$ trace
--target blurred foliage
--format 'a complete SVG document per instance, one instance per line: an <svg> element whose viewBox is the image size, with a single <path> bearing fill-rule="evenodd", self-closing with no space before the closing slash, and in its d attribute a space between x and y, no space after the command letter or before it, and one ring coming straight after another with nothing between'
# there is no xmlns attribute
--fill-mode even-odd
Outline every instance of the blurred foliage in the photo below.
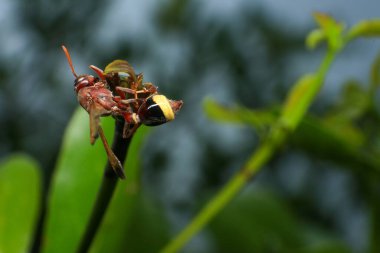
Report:
<svg viewBox="0 0 380 253"><path fill-rule="evenodd" d="M99 141L92 147L89 142L89 118L87 112L80 108L78 108L66 131L63 144L56 168L53 177L49 200L45 232L47 241L43 243L44 247L43 252L74 252L87 223L100 183L103 171L103 167L107 160L106 156L103 149L102 143ZM113 120L103 119L102 124L108 137L110 137Z"/></svg>
<svg viewBox="0 0 380 253"><path fill-rule="evenodd" d="M89 73L85 66L92 64L103 67L113 59L126 59L170 97L185 99L185 105L175 124L156 129L145 138L146 129L142 129L136 137L126 164L127 181L121 181L90 252L154 252L163 247L175 230L192 216L194 209L204 203L204 197L219 188L240 165L257 143L268 135L270 127L283 111L278 105L284 98L296 75L314 65L309 55L297 66L293 57L304 56L303 44L308 24L295 28L273 16L264 5L242 6L231 19L198 1L180 0L149 3L151 12L140 12L139 4L130 2L126 5L119 1L68 1L52 2L41 0L31 2L20 0L13 2L0 41L4 49L0 55L0 155L4 157L22 151L32 155L41 165L37 172L37 166L27 158L11 158L17 163L8 174L0 167L0 252L25 252L31 241L38 206L48 207L42 247L44 252L72 252L79 241L98 189L106 156L100 142L91 147L89 143L88 117L84 111L75 111L73 120L67 124L77 105L72 88L72 77L59 46L63 43L70 47L77 73ZM349 80L343 84L340 96L333 98L334 103L326 105L325 97L321 97L321 106L304 117L274 160L256 180L261 190L251 189L240 196L213 221L207 232L209 237L201 235L201 244L192 243L184 252L195 252L194 248L209 252L287 252L344 252L361 251L380 252L380 225L379 152L380 148L378 90L380 83L380 57L376 57L367 82L353 80L350 73L340 73ZM307 48L314 49L326 42L337 49L347 40L378 35L379 19L373 19L361 22L347 30L345 25L317 15L321 26L309 35L306 42ZM329 199L323 192L316 197L309 193L324 187L326 177L315 176L334 171L336 167L350 179L346 191L353 194L347 197L352 206L343 206L348 213L363 212L366 224L355 231L349 225L363 217L343 216L342 209L331 211L322 206L318 199ZM304 182L309 188L300 188L290 195L282 184L277 184L280 172L287 171L283 162L284 157L299 150L313 166L311 172ZM213 97L204 102L206 114L217 121L236 123L241 127L231 127L206 120L200 105L205 95ZM112 131L112 119L101 120L109 138ZM348 239L352 233L355 237L368 236L363 244ZM12 196L3 194L4 186L12 190ZM288 115L296 117L292 112L293 106L290 99ZM43 197L38 196L39 187L43 188ZM290 175L286 175L289 184L294 183ZM332 23L335 29L322 29ZM353 46L351 52L364 52ZM336 225L343 220L346 227ZM301 167L293 162L290 167ZM190 154L186 158L177 154ZM146 21L149 26L139 26Z"/></svg>
<svg viewBox="0 0 380 253"><path fill-rule="evenodd" d="M114 232L122 232L119 236L121 237L118 243L119 247L115 249L113 244L111 248L116 250L112 252L139 252L143 253L156 252L169 240L169 224L165 216L162 211L162 207L153 201L149 195L145 196L141 195L134 208L134 213L131 217L131 222L127 229L124 226L124 234L122 229ZM106 248L97 252L104 252L110 250Z"/></svg>
<svg viewBox="0 0 380 253"><path fill-rule="evenodd" d="M279 115L273 123L269 127L269 131L255 150L251 154L239 171L232 176L221 190L211 199L207 202L204 206L185 228L176 235L173 240L164 247L162 252L168 253L176 252L182 248L220 212L224 209L252 178L258 174L264 165L268 163L275 155L280 147L284 145L289 137L299 126L321 88L325 82L326 76L334 60L346 45L350 41L346 39L344 25L335 21L331 16L321 13L315 13L314 17L321 30L325 35L325 39L328 46L324 57L316 71L311 74L304 74L293 86L288 93ZM206 110L209 112L217 111L219 118L222 110ZM212 102L205 105L209 105L216 107Z"/></svg>
<svg viewBox="0 0 380 253"><path fill-rule="evenodd" d="M380 123L379 113L373 100L375 90L378 85L378 77L380 73L379 63L380 53L375 60L370 71L369 84L364 85L354 81L350 81L344 85L341 99L322 116L310 116L303 117L303 112L298 110L305 110L303 101L308 101L306 90L317 77L313 75L307 75L295 84L284 106L282 115L289 123L283 122L285 126L296 126L296 131L290 135L289 144L315 158L328 160L349 167L359 180L361 189L367 197L367 205L372 207L371 252L377 252L379 246L376 239L379 235L379 205L372 197L379 198L380 166L378 140L380 133L377 127ZM265 124L268 130L280 113L275 109L257 111L242 107L227 108L209 99L204 102L206 114L215 120L232 123L242 123L254 128L260 133ZM316 18L322 28L325 35L321 37L313 31L308 38L309 48L317 44L313 40L320 42L323 38L329 41L329 47L332 51L341 49L342 45L334 36L341 36L342 31L330 29L329 27L338 25L325 16L317 13ZM258 248L258 252L286 252L289 246L281 245L277 250L268 246L264 248ZM380 26L371 24L371 31L365 33L356 32L355 36L367 36L367 34L377 34ZM349 247L339 250L333 244L331 252L347 252ZM294 245L290 245L289 252L297 252ZM292 124L299 119L301 120L299 126ZM264 219L265 215L257 215L260 219ZM322 252L329 251L328 248L323 248ZM281 239L291 244L289 239ZM277 244L274 242L267 245L273 246ZM349 31L350 39L354 38ZM273 218L277 215L268 215ZM288 224L286 227L295 227ZM281 231L276 228L272 231ZM266 240L257 240L261 243ZM262 233L269 235L268 231ZM234 225L239 224L236 220ZM252 246L247 249L256 248ZM356 25L353 29L357 29ZM305 234L298 232L297 234ZM236 231L236 228L231 230Z"/></svg>
<svg viewBox="0 0 380 253"><path fill-rule="evenodd" d="M36 162L31 158L22 154L15 154L2 161L0 165L0 252L9 253L27 252L30 247L38 213L40 211L41 179L40 169Z"/></svg>
<svg viewBox="0 0 380 253"><path fill-rule="evenodd" d="M228 206L211 224L211 230L215 238L215 242L216 252L234 252L237 248L241 252L293 252L302 253L311 252L315 253L334 252L350 252L348 248L343 242L331 235L323 233L312 226L299 223L291 209L277 197L273 193L265 192L256 188L255 191L250 190L243 193L234 201L233 205Z"/></svg>
<svg viewBox="0 0 380 253"><path fill-rule="evenodd" d="M62 148L53 178L49 201L47 219L43 244L43 252L74 252L87 224L102 177L103 167L107 159L100 140L92 147L89 142L88 115L82 108L78 108L69 125L65 134ZM125 233L131 221L134 210L134 204L139 195L140 189L139 163L137 159L142 141L147 133L147 128L141 128L137 133L130 147L130 155L126 162L127 174L127 180L120 182L115 193L108 212L98 234L94 245L93 252L102 252L106 249L116 252L125 241ZM113 131L114 119L105 117L102 121L102 126L108 139Z"/></svg>

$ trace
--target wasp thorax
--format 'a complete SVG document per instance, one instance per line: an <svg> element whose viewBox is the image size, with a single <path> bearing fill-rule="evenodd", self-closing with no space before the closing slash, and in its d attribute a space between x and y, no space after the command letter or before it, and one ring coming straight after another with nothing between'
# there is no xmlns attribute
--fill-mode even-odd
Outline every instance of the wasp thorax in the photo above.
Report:
<svg viewBox="0 0 380 253"><path fill-rule="evenodd" d="M146 99L146 101L142 104L137 113L139 117L142 124L149 126L154 126L158 125L163 124L174 119L175 118L175 114L179 109L182 104L182 101L178 101L180 104L176 104L173 108L173 101L168 99L163 95L154 94Z"/></svg>
<svg viewBox="0 0 380 253"><path fill-rule="evenodd" d="M94 85L95 81L96 83L96 78L94 76L90 75L81 75L76 78L74 82L74 90L77 92L81 89L85 87Z"/></svg>

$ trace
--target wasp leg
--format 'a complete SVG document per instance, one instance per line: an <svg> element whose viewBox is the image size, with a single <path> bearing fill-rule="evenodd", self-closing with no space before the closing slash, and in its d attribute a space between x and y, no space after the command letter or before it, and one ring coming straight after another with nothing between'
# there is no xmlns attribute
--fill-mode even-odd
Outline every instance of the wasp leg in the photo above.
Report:
<svg viewBox="0 0 380 253"><path fill-rule="evenodd" d="M135 99L138 99L138 94L143 93L152 93L152 90L149 89L149 90L145 88L142 90L136 90L124 87L117 86L116 89L117 90L132 94L132 96L133 94Z"/></svg>
<svg viewBox="0 0 380 253"><path fill-rule="evenodd" d="M101 99L97 98L94 98L94 101L99 104L105 109L109 111L112 115L121 115L122 113L121 114L121 110L122 109L118 108L116 101L115 100L115 104L111 106L107 103Z"/></svg>
<svg viewBox="0 0 380 253"><path fill-rule="evenodd" d="M132 98L134 99L126 99L120 100L120 103L127 105L131 104L132 103L136 103L137 102L136 99Z"/></svg>
<svg viewBox="0 0 380 253"><path fill-rule="evenodd" d="M123 129L123 138L128 138L132 136L132 135L141 124L138 115L135 113L125 113L123 114L125 122Z"/></svg>
<svg viewBox="0 0 380 253"><path fill-rule="evenodd" d="M121 163L112 150L109 146L105 136L102 128L99 125L98 130L99 134L103 143L103 145L106 151L108 158L109 161L114 171L119 178L124 179L125 179L125 175L123 169L123 167Z"/></svg>
<svg viewBox="0 0 380 253"><path fill-rule="evenodd" d="M118 101L118 105L121 109L124 106L129 106L133 112L133 110L137 111L139 107L139 105L138 100L143 101L142 99L138 99L132 98L134 99L123 99Z"/></svg>
<svg viewBox="0 0 380 253"><path fill-rule="evenodd" d="M125 121L123 128L123 138L127 138L128 134L128 131L130 127L130 124Z"/></svg>
<svg viewBox="0 0 380 253"><path fill-rule="evenodd" d="M129 88L117 86L116 89L117 90L125 92L131 94L135 95L139 92L137 90Z"/></svg>
<svg viewBox="0 0 380 253"><path fill-rule="evenodd" d="M145 82L147 83L143 83L143 86L145 90L149 91L149 93L154 94L158 92L158 88L150 82Z"/></svg>

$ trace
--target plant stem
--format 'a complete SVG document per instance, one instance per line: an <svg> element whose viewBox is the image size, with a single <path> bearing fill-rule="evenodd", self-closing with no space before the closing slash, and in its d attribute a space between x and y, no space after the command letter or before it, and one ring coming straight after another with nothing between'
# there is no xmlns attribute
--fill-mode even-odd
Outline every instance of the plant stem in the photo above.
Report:
<svg viewBox="0 0 380 253"><path fill-rule="evenodd" d="M217 214L234 198L253 176L255 176L262 166L271 159L278 147L282 145L290 133L296 128L308 109L322 85L324 81L327 72L337 52L329 49L317 72L315 81L311 83L309 89L305 92L304 96L307 97L306 103L303 104L304 108L298 108L301 112L298 117L292 117L290 121L283 113L272 127L270 134L269 134L240 171L232 178L229 181L213 199L211 199L195 218L191 222L188 226L178 234L160 253L171 253L176 252L180 249L197 233ZM283 126L282 122L288 122L290 125Z"/></svg>
<svg viewBox="0 0 380 253"><path fill-rule="evenodd" d="M118 177L114 172L109 162L106 163L104 175L97 198L88 224L77 251L79 253L88 252L92 242L100 225L103 217L107 209L109 204L118 181ZM120 161L122 165L126 159L128 148L131 141L132 137L125 139L122 136L123 131L124 121L116 120L115 123L115 129L113 142L112 149L116 156Z"/></svg>

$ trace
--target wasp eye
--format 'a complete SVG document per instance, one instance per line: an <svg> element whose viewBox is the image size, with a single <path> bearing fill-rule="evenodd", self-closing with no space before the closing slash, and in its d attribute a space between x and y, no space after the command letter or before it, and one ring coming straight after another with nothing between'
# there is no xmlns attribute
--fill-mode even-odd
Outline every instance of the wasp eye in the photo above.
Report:
<svg viewBox="0 0 380 253"><path fill-rule="evenodd" d="M90 86L94 84L95 80L95 78L93 76L89 75L82 75L84 76L79 76L74 82L74 88L77 93L80 89L81 89L87 86Z"/></svg>
<svg viewBox="0 0 380 253"><path fill-rule="evenodd" d="M145 104L142 104L138 112L141 122L145 125L150 126L154 126L163 124L174 119L175 117L174 112L170 104L168 99L163 95L153 95L146 99Z"/></svg>
<svg viewBox="0 0 380 253"><path fill-rule="evenodd" d="M74 86L78 86L77 85L82 83L85 81L86 81L84 77L81 77L77 78L74 82Z"/></svg>

